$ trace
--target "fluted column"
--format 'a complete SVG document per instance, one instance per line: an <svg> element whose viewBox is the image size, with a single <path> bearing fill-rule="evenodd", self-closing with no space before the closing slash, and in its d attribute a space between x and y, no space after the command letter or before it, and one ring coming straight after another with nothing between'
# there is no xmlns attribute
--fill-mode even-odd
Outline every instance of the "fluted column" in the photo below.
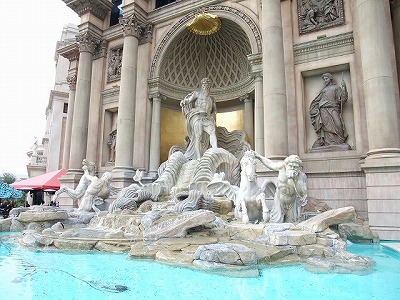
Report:
<svg viewBox="0 0 400 300"><path fill-rule="evenodd" d="M281 7L281 0L264 0L262 8L262 28L263 42L262 47L263 51L262 55L263 59L263 95L264 117L264 141L265 155L271 158L275 158L280 159L288 155L288 137L286 91L285 73L282 24Z"/></svg>
<svg viewBox="0 0 400 300"><path fill-rule="evenodd" d="M82 162L86 154L89 111L91 80L93 54L97 43L97 39L89 33L87 32L77 36L77 40L79 43L80 52L76 87L75 102L73 114L73 121L71 135L71 152L69 164L69 169L68 173L82 173Z"/></svg>
<svg viewBox="0 0 400 300"><path fill-rule="evenodd" d="M64 169L68 169L69 167L70 152L71 144L71 137L73 117L75 99L76 83L76 79L77 79L76 75L72 75L74 76L68 76L67 80L70 88L68 103L68 107L66 125L63 154L62 166Z"/></svg>
<svg viewBox="0 0 400 300"><path fill-rule="evenodd" d="M160 165L160 137L161 115L161 95L159 94L152 98L153 103L152 110L151 128L150 153L150 162L149 173L153 176L157 176L157 171Z"/></svg>
<svg viewBox="0 0 400 300"><path fill-rule="evenodd" d="M87 144L86 159L90 161L97 162L98 160L98 149L101 147L98 143L100 131L100 127L99 124L101 124L100 118L101 114L101 93L103 85L103 71L105 67L106 63L106 43L103 39L99 45L94 57L92 67L92 80L90 96L90 113L88 123L88 133Z"/></svg>
<svg viewBox="0 0 400 300"><path fill-rule="evenodd" d="M398 104L398 95L394 92L397 85L395 81L393 64L396 64L391 54L394 48L390 25L389 0L356 0L355 5L355 14L358 32L363 88L363 97L365 102L367 130L369 150L365 159L361 161L360 165L366 175L366 194L368 209L368 219L371 230L377 233L381 239L390 240L400 240L400 227L398 210L393 207L400 207L398 174L400 174L400 140L397 110Z"/></svg>
<svg viewBox="0 0 400 300"><path fill-rule="evenodd" d="M392 27L394 39L396 58L397 72L398 82L398 86L400 86L400 0L393 0L392 2L391 0L392 21Z"/></svg>
<svg viewBox="0 0 400 300"><path fill-rule="evenodd" d="M254 83L255 81L255 111L254 115L255 121L254 125L255 137L254 144L255 142L254 148L257 153L264 156L264 119L263 96L263 80L261 72L260 72L255 75Z"/></svg>
<svg viewBox="0 0 400 300"><path fill-rule="evenodd" d="M123 53L121 71L121 80L118 112L117 127L116 150L115 166L113 170L114 180L124 185L132 181L133 173L133 149L134 133L136 92L137 68L139 36L141 31L141 25L134 14L121 19L119 23L123 26L124 40Z"/></svg>
<svg viewBox="0 0 400 300"><path fill-rule="evenodd" d="M369 147L368 155L388 153L394 152L399 153L400 141L398 122L396 98L394 90L394 81L391 57L388 55L390 47L393 47L393 42L386 20L385 5L389 5L387 1L365 0L357 0L356 5L356 11L358 23L364 94L364 100L366 105L367 127Z"/></svg>
<svg viewBox="0 0 400 300"><path fill-rule="evenodd" d="M245 95L239 98L240 100L244 102L244 131L246 132L247 136L247 140L250 145L254 150L254 110L253 101L248 94Z"/></svg>
<svg viewBox="0 0 400 300"><path fill-rule="evenodd" d="M137 102L136 100L135 117L134 150L133 153L133 167L136 169L149 169L149 156L150 146L149 133L151 129L151 116L149 119L148 115L151 115L151 101L149 101L148 90L144 88L138 88L136 92ZM137 86L147 86L148 84L149 73L151 61L152 46L151 41L152 41L153 27L151 24L144 25L139 43L140 45L138 55L138 72L140 75L137 79Z"/></svg>

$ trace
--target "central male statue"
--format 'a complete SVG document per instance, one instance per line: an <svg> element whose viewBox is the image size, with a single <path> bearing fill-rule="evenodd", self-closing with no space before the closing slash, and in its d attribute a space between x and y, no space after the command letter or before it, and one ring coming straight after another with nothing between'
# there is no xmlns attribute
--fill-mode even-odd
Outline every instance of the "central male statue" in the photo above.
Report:
<svg viewBox="0 0 400 300"><path fill-rule="evenodd" d="M185 116L187 124L187 130L190 141L185 153L185 156L190 159L199 159L210 146L213 148L217 148L216 126L216 107L215 100L209 95L210 87L210 80L204 77L201 81L201 91L195 91L189 94L179 103L182 108L182 111ZM204 134L207 133L208 137Z"/></svg>

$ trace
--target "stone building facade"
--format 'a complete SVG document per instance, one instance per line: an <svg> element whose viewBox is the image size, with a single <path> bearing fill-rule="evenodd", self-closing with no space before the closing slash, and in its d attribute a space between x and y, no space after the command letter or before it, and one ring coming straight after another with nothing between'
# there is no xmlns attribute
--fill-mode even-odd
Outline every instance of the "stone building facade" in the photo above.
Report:
<svg viewBox="0 0 400 300"><path fill-rule="evenodd" d="M148 181L156 177L158 167L165 157L161 150L176 134L184 144L184 134L180 130L182 117L179 103L188 93L199 88L201 79L208 76L212 82L211 94L216 98L218 113L236 113L228 118L244 119L237 125L247 132L247 139L255 151L272 159L281 159L291 154L300 155L308 180L308 195L334 208L351 205L355 207L359 216L369 220L370 226L384 239L400 239L400 139L399 126L400 6L400 0L241 0L237 1L205 0L127 0L123 1L99 0L62 0L81 17L77 42L59 49L59 53L70 61L68 79L70 84L62 166L70 171L61 179L64 186L75 186L82 174L83 158L96 162L98 172L113 171L113 185L122 187L131 184L135 169L145 170ZM216 16L220 21L220 30L211 34L194 34L186 26L201 14ZM258 170L259 179L275 178L276 174L260 166Z"/></svg>
<svg viewBox="0 0 400 300"><path fill-rule="evenodd" d="M67 77L70 67L70 60L59 54L58 50L63 49L69 45L75 43L75 37L78 33L78 29L76 25L68 24L63 27L60 39L55 46L55 53L54 57L55 65L55 80L53 89L50 91L49 100L45 111L46 121L45 133L41 141L35 140L32 147L36 147L36 150L31 149L26 153L29 157L29 162L27 166L28 178L33 177L61 169L63 164L62 159L65 146L64 141L67 117L69 93L70 89Z"/></svg>

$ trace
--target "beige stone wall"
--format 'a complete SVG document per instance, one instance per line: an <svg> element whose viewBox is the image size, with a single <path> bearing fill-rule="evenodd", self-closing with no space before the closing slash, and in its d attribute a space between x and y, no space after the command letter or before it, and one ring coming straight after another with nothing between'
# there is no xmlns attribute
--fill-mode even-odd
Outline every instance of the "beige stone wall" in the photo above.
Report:
<svg viewBox="0 0 400 300"><path fill-rule="evenodd" d="M366 171L363 160L369 150L368 122L379 122L382 116L378 116L372 120L367 119L361 56L360 28L358 28L356 0L344 0L345 21L343 25L305 34L299 34L297 1L281 1L287 112L287 132L278 126L274 129L279 134L288 135L288 154L298 154L303 161L305 171L309 179L308 184L309 196L325 202L332 208L351 205L355 207L358 215L363 218L369 217L374 227L382 232L383 236L392 238L400 232L399 228L400 202L398 184L399 166L393 167L392 161L386 165L385 158L380 166L372 167ZM161 162L165 160L171 145L182 145L185 134L185 122L178 106L185 88L169 86L163 90L147 83L153 67L154 72L152 80L159 76L162 59L168 59L169 51L173 51L174 43L184 29L184 23L176 32L170 33L179 22L194 10L203 6L224 6L238 11L244 15L235 15L225 10L218 11L220 17L235 23L247 36L251 52L246 54L259 55L256 32L262 32L263 16L260 1L249 0L241 1L179 1L163 9L153 11L154 1L137 0L126 0L124 6L127 12L138 12L143 17L147 11L149 21L154 25L151 40L140 40L137 51L138 56L136 90L134 99L136 108L134 138L133 167L147 169L149 165L152 104L148 96L161 98L161 143L160 152ZM324 84L320 75L327 72L331 73L338 84L343 76L350 97L342 110L348 136L347 142L352 150L325 152L310 152L311 147L316 138L309 114L310 103L318 95ZM89 22L100 31L107 42L108 54L101 79L100 114L97 144L90 145L97 148L96 162L101 172L113 169L113 164L107 164L109 152L107 141L118 112L120 81L107 82L107 66L112 49L123 45L125 41L120 27L107 28L108 16L102 21L89 14L82 16L83 29ZM255 82L253 89L242 91L248 87L242 86L230 94L231 98L262 93L256 90ZM238 110L238 105L244 105L235 99L228 99L233 103L223 104L224 112ZM392 63L394 77L397 82L394 48L391 43L388 55ZM259 180L275 177L265 170L259 170ZM389 2L385 1L386 22L390 22L389 9ZM397 84L394 93L398 103L399 92ZM218 97L219 104L224 101L222 92ZM264 115L264 126L269 119L270 115ZM238 120L243 120L243 113L239 112ZM239 121L235 126L243 128L243 124ZM254 23L259 31L251 30ZM269 5L263 0L262 5ZM394 36L390 29L389 36Z"/></svg>

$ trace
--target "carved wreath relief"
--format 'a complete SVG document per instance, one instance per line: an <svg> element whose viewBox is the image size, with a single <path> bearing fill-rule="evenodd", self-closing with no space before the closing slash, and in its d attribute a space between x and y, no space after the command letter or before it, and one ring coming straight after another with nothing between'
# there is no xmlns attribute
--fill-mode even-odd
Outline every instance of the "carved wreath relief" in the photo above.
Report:
<svg viewBox="0 0 400 300"><path fill-rule="evenodd" d="M119 80L121 76L122 56L123 50L122 46L116 48L110 49L110 54L108 62L107 77L107 82L111 82Z"/></svg>
<svg viewBox="0 0 400 300"><path fill-rule="evenodd" d="M344 17L343 0L297 0L298 4L298 11L299 33L302 34L320 30L326 28L341 25L345 23Z"/></svg>

